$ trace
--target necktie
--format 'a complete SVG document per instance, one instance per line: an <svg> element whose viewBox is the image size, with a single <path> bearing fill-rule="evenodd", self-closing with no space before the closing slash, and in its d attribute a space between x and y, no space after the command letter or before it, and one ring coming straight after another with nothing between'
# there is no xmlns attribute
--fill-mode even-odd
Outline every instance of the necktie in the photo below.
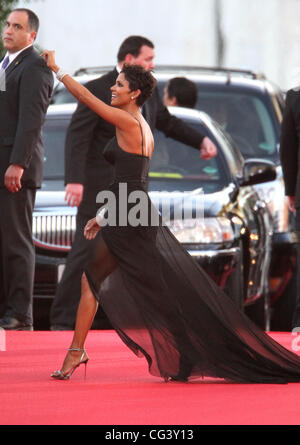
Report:
<svg viewBox="0 0 300 445"><path fill-rule="evenodd" d="M9 63L9 56L7 56L4 60L1 67L2 71L3 69L4 71Z"/></svg>

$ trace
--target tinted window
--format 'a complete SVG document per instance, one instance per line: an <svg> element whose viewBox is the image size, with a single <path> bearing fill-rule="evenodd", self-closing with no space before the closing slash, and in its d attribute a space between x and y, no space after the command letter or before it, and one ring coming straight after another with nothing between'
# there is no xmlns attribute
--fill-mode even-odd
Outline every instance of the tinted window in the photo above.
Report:
<svg viewBox="0 0 300 445"><path fill-rule="evenodd" d="M217 141L215 141L219 150L219 154L215 158L208 160L203 160L200 156L199 150L167 137L161 132L154 130L155 148L151 161L149 176L149 190L154 191L190 191L201 187L205 193L212 193L221 190L229 183L230 179L229 173ZM208 130L201 124L194 124L195 128L203 134L208 135L214 140L213 136L208 134Z"/></svg>
<svg viewBox="0 0 300 445"><path fill-rule="evenodd" d="M277 158L277 139L271 115L264 102L258 96L232 92L221 94L199 92L198 107L207 113L220 124L223 129L230 134L233 139L245 158L257 157L270 158L270 159Z"/></svg>
<svg viewBox="0 0 300 445"><path fill-rule="evenodd" d="M60 179L64 178L64 157L66 130L69 123L69 119L47 119L44 125L43 130L43 138L45 151L44 162L44 180L55 179Z"/></svg>
<svg viewBox="0 0 300 445"><path fill-rule="evenodd" d="M198 86L198 99L196 108L209 114L232 138L245 158L252 158L254 157L267 158L274 161L278 160L278 130L275 122L274 111L272 107L271 100L263 94L259 95L254 91L247 90L243 91L242 87L236 90L225 85L216 84L215 86L199 83ZM166 82L159 82L159 89L162 96Z"/></svg>
<svg viewBox="0 0 300 445"><path fill-rule="evenodd" d="M77 102L76 98L63 86L62 88L61 85L58 85L54 91L51 103L54 104L58 105L63 104L73 103Z"/></svg>

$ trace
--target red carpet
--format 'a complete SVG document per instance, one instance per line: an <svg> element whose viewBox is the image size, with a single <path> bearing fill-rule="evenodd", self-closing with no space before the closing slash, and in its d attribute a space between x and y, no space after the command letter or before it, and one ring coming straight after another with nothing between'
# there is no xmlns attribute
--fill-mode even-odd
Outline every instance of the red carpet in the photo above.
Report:
<svg viewBox="0 0 300 445"><path fill-rule="evenodd" d="M86 346L90 359L87 368L87 377L84 381L84 367L79 368L69 381L55 381L49 377L50 372L59 368L72 336L72 332L6 332L6 351L0 351L0 424L5 425L298 425L300 421L299 403L300 399L300 384L273 385L257 384L230 384L219 381L198 380L188 384L174 383L167 383L148 374L146 360L137 358L122 343L113 331L90 331ZM297 339L289 333L272 333L273 337L290 350Z"/></svg>

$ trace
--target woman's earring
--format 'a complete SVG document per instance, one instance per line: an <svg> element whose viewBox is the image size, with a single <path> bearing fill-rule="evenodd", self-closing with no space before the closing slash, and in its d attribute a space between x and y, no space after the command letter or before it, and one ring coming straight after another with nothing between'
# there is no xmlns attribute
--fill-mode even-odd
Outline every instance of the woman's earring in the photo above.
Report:
<svg viewBox="0 0 300 445"><path fill-rule="evenodd" d="M134 97L132 95L131 99L134 100Z"/></svg>

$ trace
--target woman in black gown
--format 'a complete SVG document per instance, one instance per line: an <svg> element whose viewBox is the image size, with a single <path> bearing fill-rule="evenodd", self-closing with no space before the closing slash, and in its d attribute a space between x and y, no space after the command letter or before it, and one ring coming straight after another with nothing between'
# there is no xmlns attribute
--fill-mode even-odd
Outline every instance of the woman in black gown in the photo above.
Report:
<svg viewBox="0 0 300 445"><path fill-rule="evenodd" d="M52 378L67 380L80 364L86 364L89 359L83 345L100 302L112 325L123 341L135 354L146 358L151 374L169 380L185 381L189 378L206 376L225 379L232 382L280 383L300 381L300 358L277 343L248 319L205 273L162 223L156 224L159 218L147 194L147 177L151 155L153 151L153 138L149 127L140 112L140 107L150 95L155 83L151 74L136 66L125 66L112 89L111 106L106 105L68 75L64 75L56 64L53 51L46 51L43 55L48 65L74 96L116 127L116 136L105 149L105 156L115 167L115 179L110 189L116 199L117 208L122 204L119 186L126 185L127 199L131 192L143 193L147 200L148 218L145 225L118 224L118 213L115 225L111 224L100 228L95 217L85 227L85 237L91 240L90 258L82 278L82 294L78 310L73 340L60 370L51 374ZM134 208L133 204L127 203L128 220ZM155 224L151 224L151 216L156 215Z"/></svg>

